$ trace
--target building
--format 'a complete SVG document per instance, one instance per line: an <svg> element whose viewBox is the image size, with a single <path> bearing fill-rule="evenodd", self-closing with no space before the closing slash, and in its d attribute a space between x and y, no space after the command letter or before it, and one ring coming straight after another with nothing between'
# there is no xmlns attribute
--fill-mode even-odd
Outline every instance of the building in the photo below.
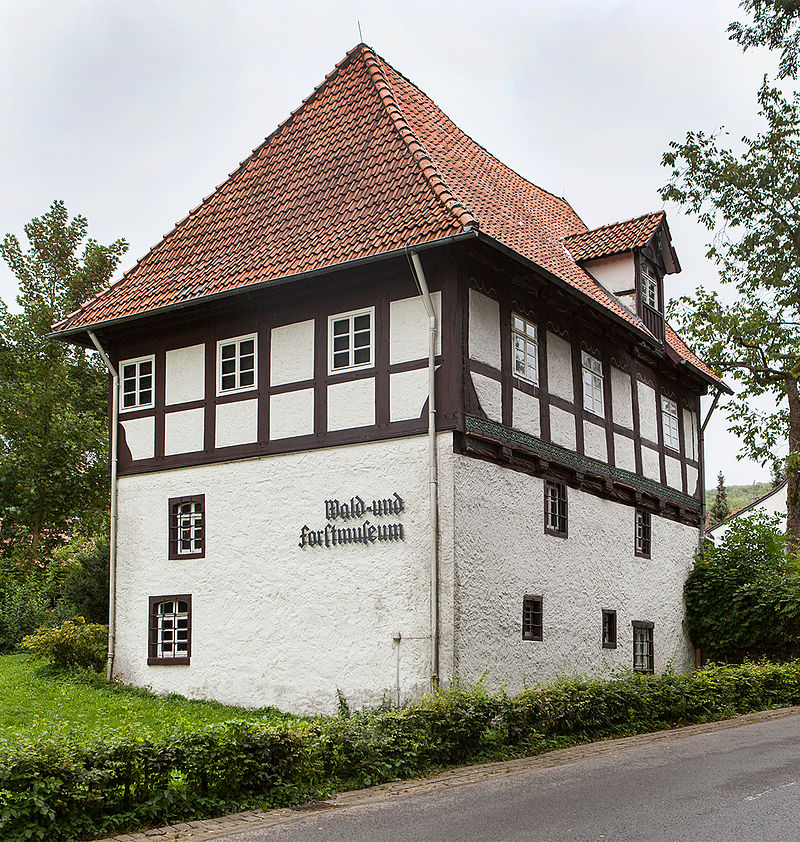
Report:
<svg viewBox="0 0 800 842"><path fill-rule="evenodd" d="M702 469L699 396L724 386L663 321L664 276L680 269L663 211L589 231L568 203L518 176L459 130L427 96L361 43L238 169L115 284L56 326L60 338L104 349L119 377L119 430L114 673L126 682L252 706L270 704L300 712L332 709L337 687L355 705L411 697L439 682L485 680L512 690L559 674L626 665L643 671L692 665L691 649L682 629L682 585L701 531Z"/></svg>
<svg viewBox="0 0 800 842"><path fill-rule="evenodd" d="M788 480L783 480L780 484L741 509L731 513L728 517L706 530L706 536L713 540L715 544L721 540L735 519L740 517L762 512L769 516L782 515L785 519L787 512L787 488Z"/></svg>

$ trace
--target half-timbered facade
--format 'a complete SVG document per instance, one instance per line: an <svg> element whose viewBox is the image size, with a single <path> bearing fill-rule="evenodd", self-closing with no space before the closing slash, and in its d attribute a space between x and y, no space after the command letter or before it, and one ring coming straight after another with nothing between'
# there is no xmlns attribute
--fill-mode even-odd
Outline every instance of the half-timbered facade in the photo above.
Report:
<svg viewBox="0 0 800 842"><path fill-rule="evenodd" d="M665 276L679 269L663 211L590 231L568 204L514 174L456 128L426 96L363 44L353 49L320 86L230 177L116 284L56 326L62 339L103 347L118 378L118 506L114 670L124 680L193 696L308 711L331 709L337 688L356 703L408 698L437 682L487 680L513 688L563 673L626 665L645 671L692 662L682 626L682 584L698 539L703 482L698 398L709 388L725 388L663 321ZM435 427L429 412L430 370L434 371Z"/></svg>

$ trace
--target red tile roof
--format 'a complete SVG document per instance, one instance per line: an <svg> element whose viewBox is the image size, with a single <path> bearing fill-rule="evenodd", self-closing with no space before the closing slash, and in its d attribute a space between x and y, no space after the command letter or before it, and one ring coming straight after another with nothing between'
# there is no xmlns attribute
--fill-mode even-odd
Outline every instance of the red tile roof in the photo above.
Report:
<svg viewBox="0 0 800 842"><path fill-rule="evenodd" d="M72 334L93 326L236 291L253 284L262 284L398 250L473 230L539 265L638 330L647 332L641 321L589 276L564 246L565 238L588 231L569 203L526 181L466 135L421 91L364 44L354 47L304 102L224 182L113 285L54 327L57 332ZM687 348L685 358L707 371Z"/></svg>
<svg viewBox="0 0 800 842"><path fill-rule="evenodd" d="M564 243L573 259L578 262L609 256L645 246L649 243L659 226L665 219L665 212L660 211L624 221L605 225L598 228L569 235L564 238Z"/></svg>

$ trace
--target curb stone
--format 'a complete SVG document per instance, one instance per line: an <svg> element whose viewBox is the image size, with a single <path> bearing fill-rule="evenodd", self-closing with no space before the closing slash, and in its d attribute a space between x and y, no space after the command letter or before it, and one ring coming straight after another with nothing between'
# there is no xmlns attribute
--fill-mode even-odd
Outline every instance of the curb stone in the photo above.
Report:
<svg viewBox="0 0 800 842"><path fill-rule="evenodd" d="M224 816L175 824L136 833L124 833L96 840L100 842L196 842L215 839L228 834L297 819L316 809L346 808L364 805L391 797L423 793L443 787L473 783L493 776L559 765L584 758L667 740L699 735L783 717L800 714L800 705L746 714L735 718L583 744L530 757L456 768L432 777L389 782L364 789L343 792L325 801L302 805L306 809L284 808L269 810L252 810Z"/></svg>

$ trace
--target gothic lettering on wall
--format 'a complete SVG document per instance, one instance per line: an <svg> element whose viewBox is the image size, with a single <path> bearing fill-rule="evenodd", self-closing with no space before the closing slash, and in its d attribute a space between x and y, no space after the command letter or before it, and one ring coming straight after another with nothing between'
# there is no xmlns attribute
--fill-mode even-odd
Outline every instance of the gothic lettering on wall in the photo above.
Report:
<svg viewBox="0 0 800 842"><path fill-rule="evenodd" d="M373 523L368 519L362 519L368 513L375 517L382 517L401 514L405 508L404 501L396 491L389 498L375 499L368 504L358 495L352 497L348 500L328 499L324 501L326 524L322 529L313 529L304 524L300 531L299 547L321 547L330 548L347 544L363 544L368 546L378 542L404 541L404 529L402 523ZM335 522L362 521L359 523L340 524Z"/></svg>

